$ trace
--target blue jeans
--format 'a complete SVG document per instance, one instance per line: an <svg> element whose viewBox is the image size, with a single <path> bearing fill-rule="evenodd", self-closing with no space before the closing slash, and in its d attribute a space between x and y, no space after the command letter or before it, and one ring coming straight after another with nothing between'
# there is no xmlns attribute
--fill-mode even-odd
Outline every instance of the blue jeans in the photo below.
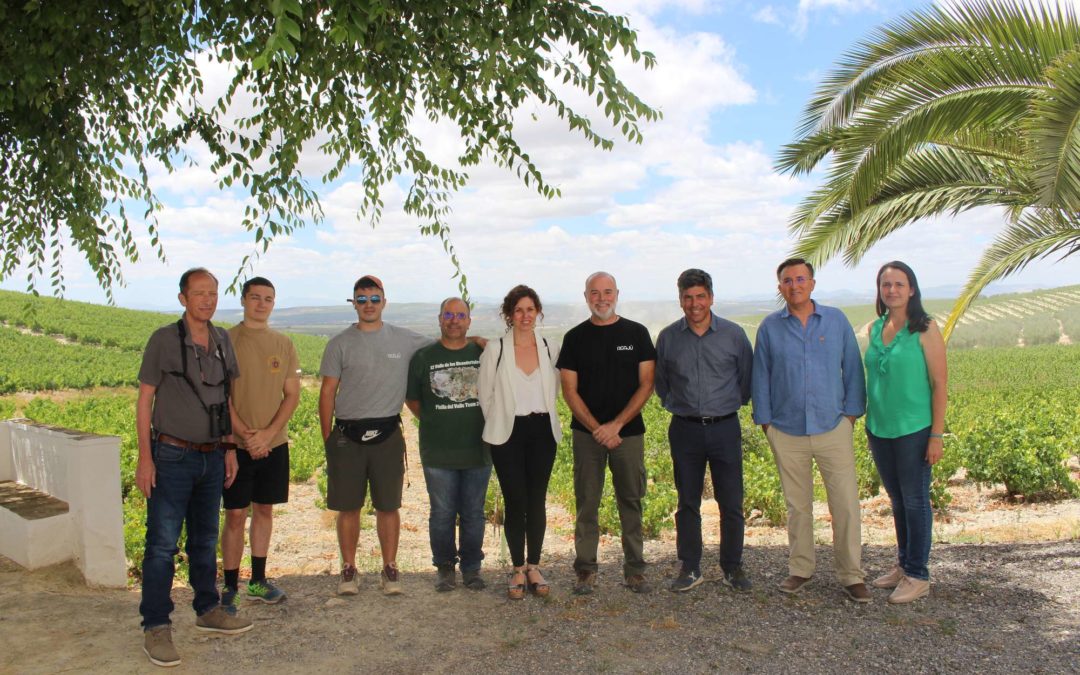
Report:
<svg viewBox="0 0 1080 675"><path fill-rule="evenodd" d="M464 469L446 469L424 466L423 470L430 501L429 532L433 565L438 566L459 564L462 571L476 571L480 569L484 555L482 550L485 524L484 509L486 494L492 468L487 466ZM460 547L455 542L455 526L460 517Z"/></svg>
<svg viewBox="0 0 1080 675"><path fill-rule="evenodd" d="M741 566L744 540L743 487L741 431L737 416L709 425L696 424L673 416L669 428L669 440L678 505L675 517L677 533L677 555L684 570L700 571L700 563L702 556L702 539L700 506L703 493L705 473L707 467L711 475L714 496L720 508L721 524L720 563L724 572L730 572Z"/></svg>
<svg viewBox="0 0 1080 675"><path fill-rule="evenodd" d="M907 576L922 580L929 580L928 564L933 522L930 496L931 466L925 459L930 431L929 427L919 431L892 439L880 438L868 432L868 441L877 469L891 501L897 539L898 561Z"/></svg>
<svg viewBox="0 0 1080 675"><path fill-rule="evenodd" d="M194 591L193 608L198 616L218 606L216 545L218 537L220 508L224 477L224 456L221 449L205 453L156 442L151 446L156 473L156 482L147 501L146 535L140 612L144 629L171 623L170 616L174 606L170 596L175 569L174 559L179 550L177 545L184 523L187 531L186 550L189 563L189 580Z"/></svg>

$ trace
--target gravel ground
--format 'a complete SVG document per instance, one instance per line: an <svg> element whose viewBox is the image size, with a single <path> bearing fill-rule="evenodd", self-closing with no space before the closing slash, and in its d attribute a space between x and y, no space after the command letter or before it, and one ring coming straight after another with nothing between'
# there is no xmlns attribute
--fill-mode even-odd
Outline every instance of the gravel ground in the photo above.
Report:
<svg viewBox="0 0 1080 675"><path fill-rule="evenodd" d="M495 528L487 528L486 590L435 594L426 530L427 502L419 460L412 455L403 512L401 555L405 595L382 597L377 585L378 554L369 517L365 517L358 560L364 572L359 596L335 598L338 565L332 516L316 507L315 482L294 486L289 505L278 508L268 571L289 594L288 601L276 607L246 602L240 610L255 619L255 630L236 637L209 637L194 630L190 588L178 583L173 592L175 640L184 662L175 672L226 673L605 672L660 673L735 672L774 673L879 672L1080 673L1080 500L1034 505L1008 505L992 492L959 487L949 516L935 522L932 596L907 606L889 606L880 590L868 606L848 602L833 575L827 512L821 504L817 512L818 573L798 596L782 596L774 587L787 574L785 536L781 528L748 527L744 565L756 587L750 593L736 594L718 581L716 504L703 505L707 582L686 594L669 593L665 585L676 574L673 534L645 543L654 592L639 596L622 587L618 538L602 538L600 585L591 597L572 596L573 519L552 503L543 565L553 590L550 598L505 599L506 556ZM88 589L72 564L29 572L0 557L0 673L110 672L154 672L141 651L137 587L124 590ZM864 567L871 578L893 565L891 523L884 496L863 502Z"/></svg>
<svg viewBox="0 0 1080 675"><path fill-rule="evenodd" d="M819 548L819 575L798 597L783 596L773 589L785 572L786 550L777 546L747 549L746 562L756 589L737 595L720 583L718 566L704 569L707 582L685 595L659 589L640 597L619 586L618 562L603 564L598 592L585 598L572 596L568 556L548 563L553 590L550 599L505 600L501 573L487 571L488 590L435 594L431 571L404 574L405 595L391 599L380 595L374 574L365 574L360 595L342 600L332 596L337 577L324 574L283 576L279 580L290 596L282 606L243 605L256 624L254 631L235 638L210 638L193 631L188 588L177 587L176 642L185 661L180 670L207 672L672 672L858 673L895 672L1067 673L1080 671L1080 541L1034 544L942 545L935 547L933 596L909 606L889 606L882 590L868 606L848 602L831 574L829 548ZM143 672L154 669L143 659L137 621L138 592L86 590L70 565L27 573L8 563L0 566L0 672ZM891 551L876 547L866 550L866 568L880 570L891 564ZM674 560L657 556L649 577L660 583L673 575Z"/></svg>

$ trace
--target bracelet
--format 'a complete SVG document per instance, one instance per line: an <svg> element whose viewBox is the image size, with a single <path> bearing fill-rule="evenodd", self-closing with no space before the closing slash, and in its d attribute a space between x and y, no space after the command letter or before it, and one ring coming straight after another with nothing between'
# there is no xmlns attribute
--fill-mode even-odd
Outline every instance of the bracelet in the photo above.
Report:
<svg viewBox="0 0 1080 675"><path fill-rule="evenodd" d="M943 434L930 433L929 436L931 438L943 439Z"/></svg>

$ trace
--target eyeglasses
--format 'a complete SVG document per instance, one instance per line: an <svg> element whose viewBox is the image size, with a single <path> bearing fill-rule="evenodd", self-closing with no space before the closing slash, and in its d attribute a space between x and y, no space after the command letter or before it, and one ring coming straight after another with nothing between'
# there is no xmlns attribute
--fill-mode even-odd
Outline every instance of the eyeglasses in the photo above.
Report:
<svg viewBox="0 0 1080 675"><path fill-rule="evenodd" d="M382 301L382 296L377 294L369 295L359 295L355 296L352 301L356 303L361 305L365 304L370 301L373 304L380 304Z"/></svg>
<svg viewBox="0 0 1080 675"><path fill-rule="evenodd" d="M456 318L461 321L465 320L469 315L465 312L454 312L446 311L441 314L441 318L446 321L450 321Z"/></svg>
<svg viewBox="0 0 1080 675"><path fill-rule="evenodd" d="M782 285L789 286L796 284L801 285L806 283L809 279L804 276L798 276L793 278L788 277L784 278L781 282Z"/></svg>

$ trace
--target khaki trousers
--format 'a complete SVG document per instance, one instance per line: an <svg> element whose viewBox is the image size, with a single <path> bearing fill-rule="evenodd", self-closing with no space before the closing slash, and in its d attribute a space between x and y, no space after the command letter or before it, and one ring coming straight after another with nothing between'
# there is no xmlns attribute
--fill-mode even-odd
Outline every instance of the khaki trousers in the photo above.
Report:
<svg viewBox="0 0 1080 675"><path fill-rule="evenodd" d="M813 576L815 569L815 558L813 524L813 479L812 462L816 461L826 489L829 511L831 515L836 576L843 586L862 582L865 576L861 568L861 516L856 476L851 422L845 416L833 430L821 434L805 436L789 435L772 426L768 427L767 436L778 468L787 507L789 546L789 574L806 578Z"/></svg>

